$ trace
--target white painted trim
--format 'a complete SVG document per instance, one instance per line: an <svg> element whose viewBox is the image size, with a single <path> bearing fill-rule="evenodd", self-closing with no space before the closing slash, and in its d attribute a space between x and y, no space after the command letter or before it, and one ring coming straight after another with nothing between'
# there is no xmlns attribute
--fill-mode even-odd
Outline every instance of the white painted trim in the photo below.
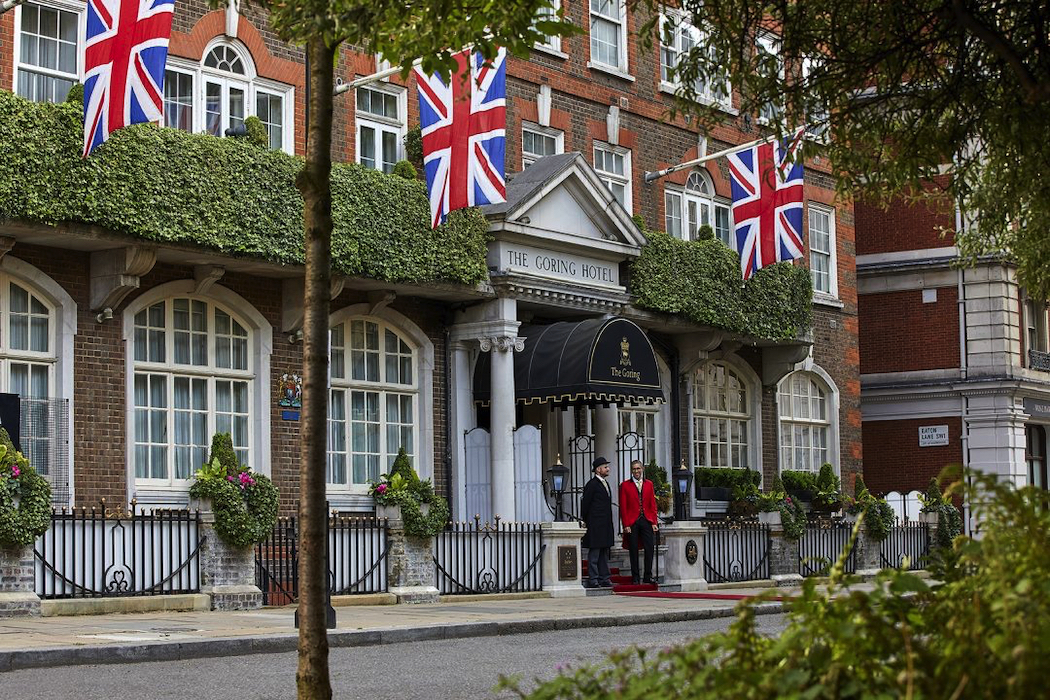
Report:
<svg viewBox="0 0 1050 700"><path fill-rule="evenodd" d="M956 246L919 249L882 253L857 255L856 264L858 268L868 265L873 265L912 262L943 262L957 258L959 253Z"/></svg>
<svg viewBox="0 0 1050 700"><path fill-rule="evenodd" d="M53 336L55 356L54 385L51 392L53 396L67 399L69 408L67 424L69 439L68 450L69 506L74 503L75 483L74 476L75 464L74 401L75 397L74 386L74 339L77 334L78 312L77 304L65 289L47 274L31 264L9 254L0 259L0 270L13 277L23 280L53 306L55 321Z"/></svg>
<svg viewBox="0 0 1050 700"><path fill-rule="evenodd" d="M84 37L86 33L86 3L73 0L35 0L32 4L44 7L77 13L77 28L76 75L73 82L82 83L84 70ZM19 68L23 65L19 59L21 55L21 16L25 3L15 7L13 29L12 56L12 76L11 91L17 94ZM58 76L65 76L69 75L55 70L42 69L47 75ZM40 67L30 66L26 69L37 73Z"/></svg>
<svg viewBox="0 0 1050 700"><path fill-rule="evenodd" d="M219 284L213 285L204 296L195 294L196 281L191 279L170 282L152 288L133 300L123 312L123 333L125 364L125 422L126 443L125 466L128 496L150 503L173 502L184 503L185 491L137 485L134 470L133 458L134 446L134 354L132 350L135 314L156 302L177 296L186 296L218 303L248 325L250 332L250 382L252 393L250 400L251 464L252 469L267 476L272 476L271 457L271 383L270 362L273 338L273 327L257 309L237 293ZM141 492L145 498L137 496Z"/></svg>
<svg viewBox="0 0 1050 700"><path fill-rule="evenodd" d="M829 224L829 242L828 261L829 287L828 291L814 289L815 302L818 294L823 304L829 301L838 301L839 296L838 289L838 263L837 246L838 242L837 233L836 208L807 199L806 215L806 225L809 243L809 250L810 258L807 262L811 269L813 252L812 243L812 233L810 225L810 216L814 213L818 213L827 217Z"/></svg>
<svg viewBox="0 0 1050 700"><path fill-rule="evenodd" d="M844 456L840 453L841 447L840 392L834 380L828 372L813 362L811 355L796 366L796 370L788 374L778 383L776 396L777 406L777 428L775 439L778 458L778 471L782 472L785 468L781 456L780 432L779 428L784 419L780 414L779 405L780 394L787 383L796 373L806 373L814 375L824 386L826 392L829 439L828 440L828 450L829 460L834 468L836 475L841 476L841 466Z"/></svg>
<svg viewBox="0 0 1050 700"><path fill-rule="evenodd" d="M351 319L376 319L384 322L403 334L416 349L418 362L416 370L418 437L418 443L414 467L422 479L433 479L435 470L433 393L435 366L435 352L433 343L417 324L399 312L387 307L372 310L372 304L360 303L341 308L330 315L329 324L333 327ZM345 490L337 493L347 494Z"/></svg>

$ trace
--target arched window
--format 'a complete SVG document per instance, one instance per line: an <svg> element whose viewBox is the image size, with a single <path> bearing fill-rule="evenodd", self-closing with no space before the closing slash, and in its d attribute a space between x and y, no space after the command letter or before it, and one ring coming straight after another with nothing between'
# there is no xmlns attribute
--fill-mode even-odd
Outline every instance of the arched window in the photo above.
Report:
<svg viewBox="0 0 1050 700"><path fill-rule="evenodd" d="M714 231L715 237L731 247L731 218L730 203L726 200L716 197L714 187L706 171L696 170L689 174L684 190L669 188L665 191L665 226L669 234L687 240L696 240L699 228L703 225L710 225Z"/></svg>
<svg viewBox="0 0 1050 700"><path fill-rule="evenodd" d="M749 443L752 416L750 399L747 385L739 374L727 364L719 362L711 362L698 369L694 376L692 415L693 419L693 462L695 466L744 468L752 467Z"/></svg>
<svg viewBox="0 0 1050 700"><path fill-rule="evenodd" d="M183 489L207 457L213 433L230 432L239 461L253 466L251 409L255 374L252 332L244 321L215 302L189 294L155 301L134 313L132 343L133 469L136 481L145 485Z"/></svg>
<svg viewBox="0 0 1050 700"><path fill-rule="evenodd" d="M823 463L832 461L831 442L831 432L833 413L828 387L815 373L800 371L791 374L781 382L779 393L780 439L781 455L780 470L818 471Z"/></svg>
<svg viewBox="0 0 1050 700"><path fill-rule="evenodd" d="M352 317L331 328L331 398L329 406L329 436L327 481L331 490L362 490L370 480L375 480L391 466L401 447L405 449L415 467L419 440L417 429L419 421L419 380L418 351L405 336L385 321L370 317Z"/></svg>

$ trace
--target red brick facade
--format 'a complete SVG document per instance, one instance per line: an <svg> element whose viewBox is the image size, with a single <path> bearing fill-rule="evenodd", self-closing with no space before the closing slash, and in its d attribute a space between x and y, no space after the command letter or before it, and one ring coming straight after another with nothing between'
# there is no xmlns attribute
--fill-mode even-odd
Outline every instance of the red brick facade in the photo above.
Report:
<svg viewBox="0 0 1050 700"><path fill-rule="evenodd" d="M864 466L865 483L873 493L884 493L892 490L904 493L913 490L925 490L931 478L937 476L946 465L962 463L962 444L960 439L962 422L959 415L929 418L888 421L866 421L863 427L863 438L866 448ZM948 425L949 444L945 446L919 447L919 427Z"/></svg>
<svg viewBox="0 0 1050 700"><path fill-rule="evenodd" d="M859 304L861 372L865 374L873 373L956 368L960 363L958 295L956 287L936 288L936 302L923 303L921 289L863 295Z"/></svg>

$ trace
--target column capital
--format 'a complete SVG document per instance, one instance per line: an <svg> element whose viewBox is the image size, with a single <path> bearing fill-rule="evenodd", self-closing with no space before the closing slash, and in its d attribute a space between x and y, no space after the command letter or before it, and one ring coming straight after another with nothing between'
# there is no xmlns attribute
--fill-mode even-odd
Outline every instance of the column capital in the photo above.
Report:
<svg viewBox="0 0 1050 700"><path fill-rule="evenodd" d="M525 337L515 336L485 336L478 339L479 345L482 352L498 351L501 352L520 352L524 350Z"/></svg>

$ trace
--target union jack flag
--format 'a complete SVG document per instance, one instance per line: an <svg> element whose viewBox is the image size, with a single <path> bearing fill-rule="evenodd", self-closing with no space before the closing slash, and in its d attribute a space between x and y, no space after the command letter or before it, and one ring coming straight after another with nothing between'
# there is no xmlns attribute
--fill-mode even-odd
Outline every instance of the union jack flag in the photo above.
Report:
<svg viewBox="0 0 1050 700"><path fill-rule="evenodd" d="M506 51L500 48L495 59L489 64L477 53L462 52L456 55L457 70L446 84L438 75L426 75L416 68L425 169L433 228L444 222L451 211L468 206L505 202L506 92ZM469 68L469 80L462 78Z"/></svg>
<svg viewBox="0 0 1050 700"><path fill-rule="evenodd" d="M801 160L793 162L794 155L802 141L804 129L800 129L796 134L782 142L767 142L728 155L733 203L732 207L735 229L736 246L744 279L748 279L759 269L778 261L793 260L803 256L802 228L803 218L803 166Z"/></svg>
<svg viewBox="0 0 1050 700"><path fill-rule="evenodd" d="M88 0L84 66L84 157L106 140L113 131L127 125L160 120L163 112L163 78L173 16L174 0Z"/></svg>

